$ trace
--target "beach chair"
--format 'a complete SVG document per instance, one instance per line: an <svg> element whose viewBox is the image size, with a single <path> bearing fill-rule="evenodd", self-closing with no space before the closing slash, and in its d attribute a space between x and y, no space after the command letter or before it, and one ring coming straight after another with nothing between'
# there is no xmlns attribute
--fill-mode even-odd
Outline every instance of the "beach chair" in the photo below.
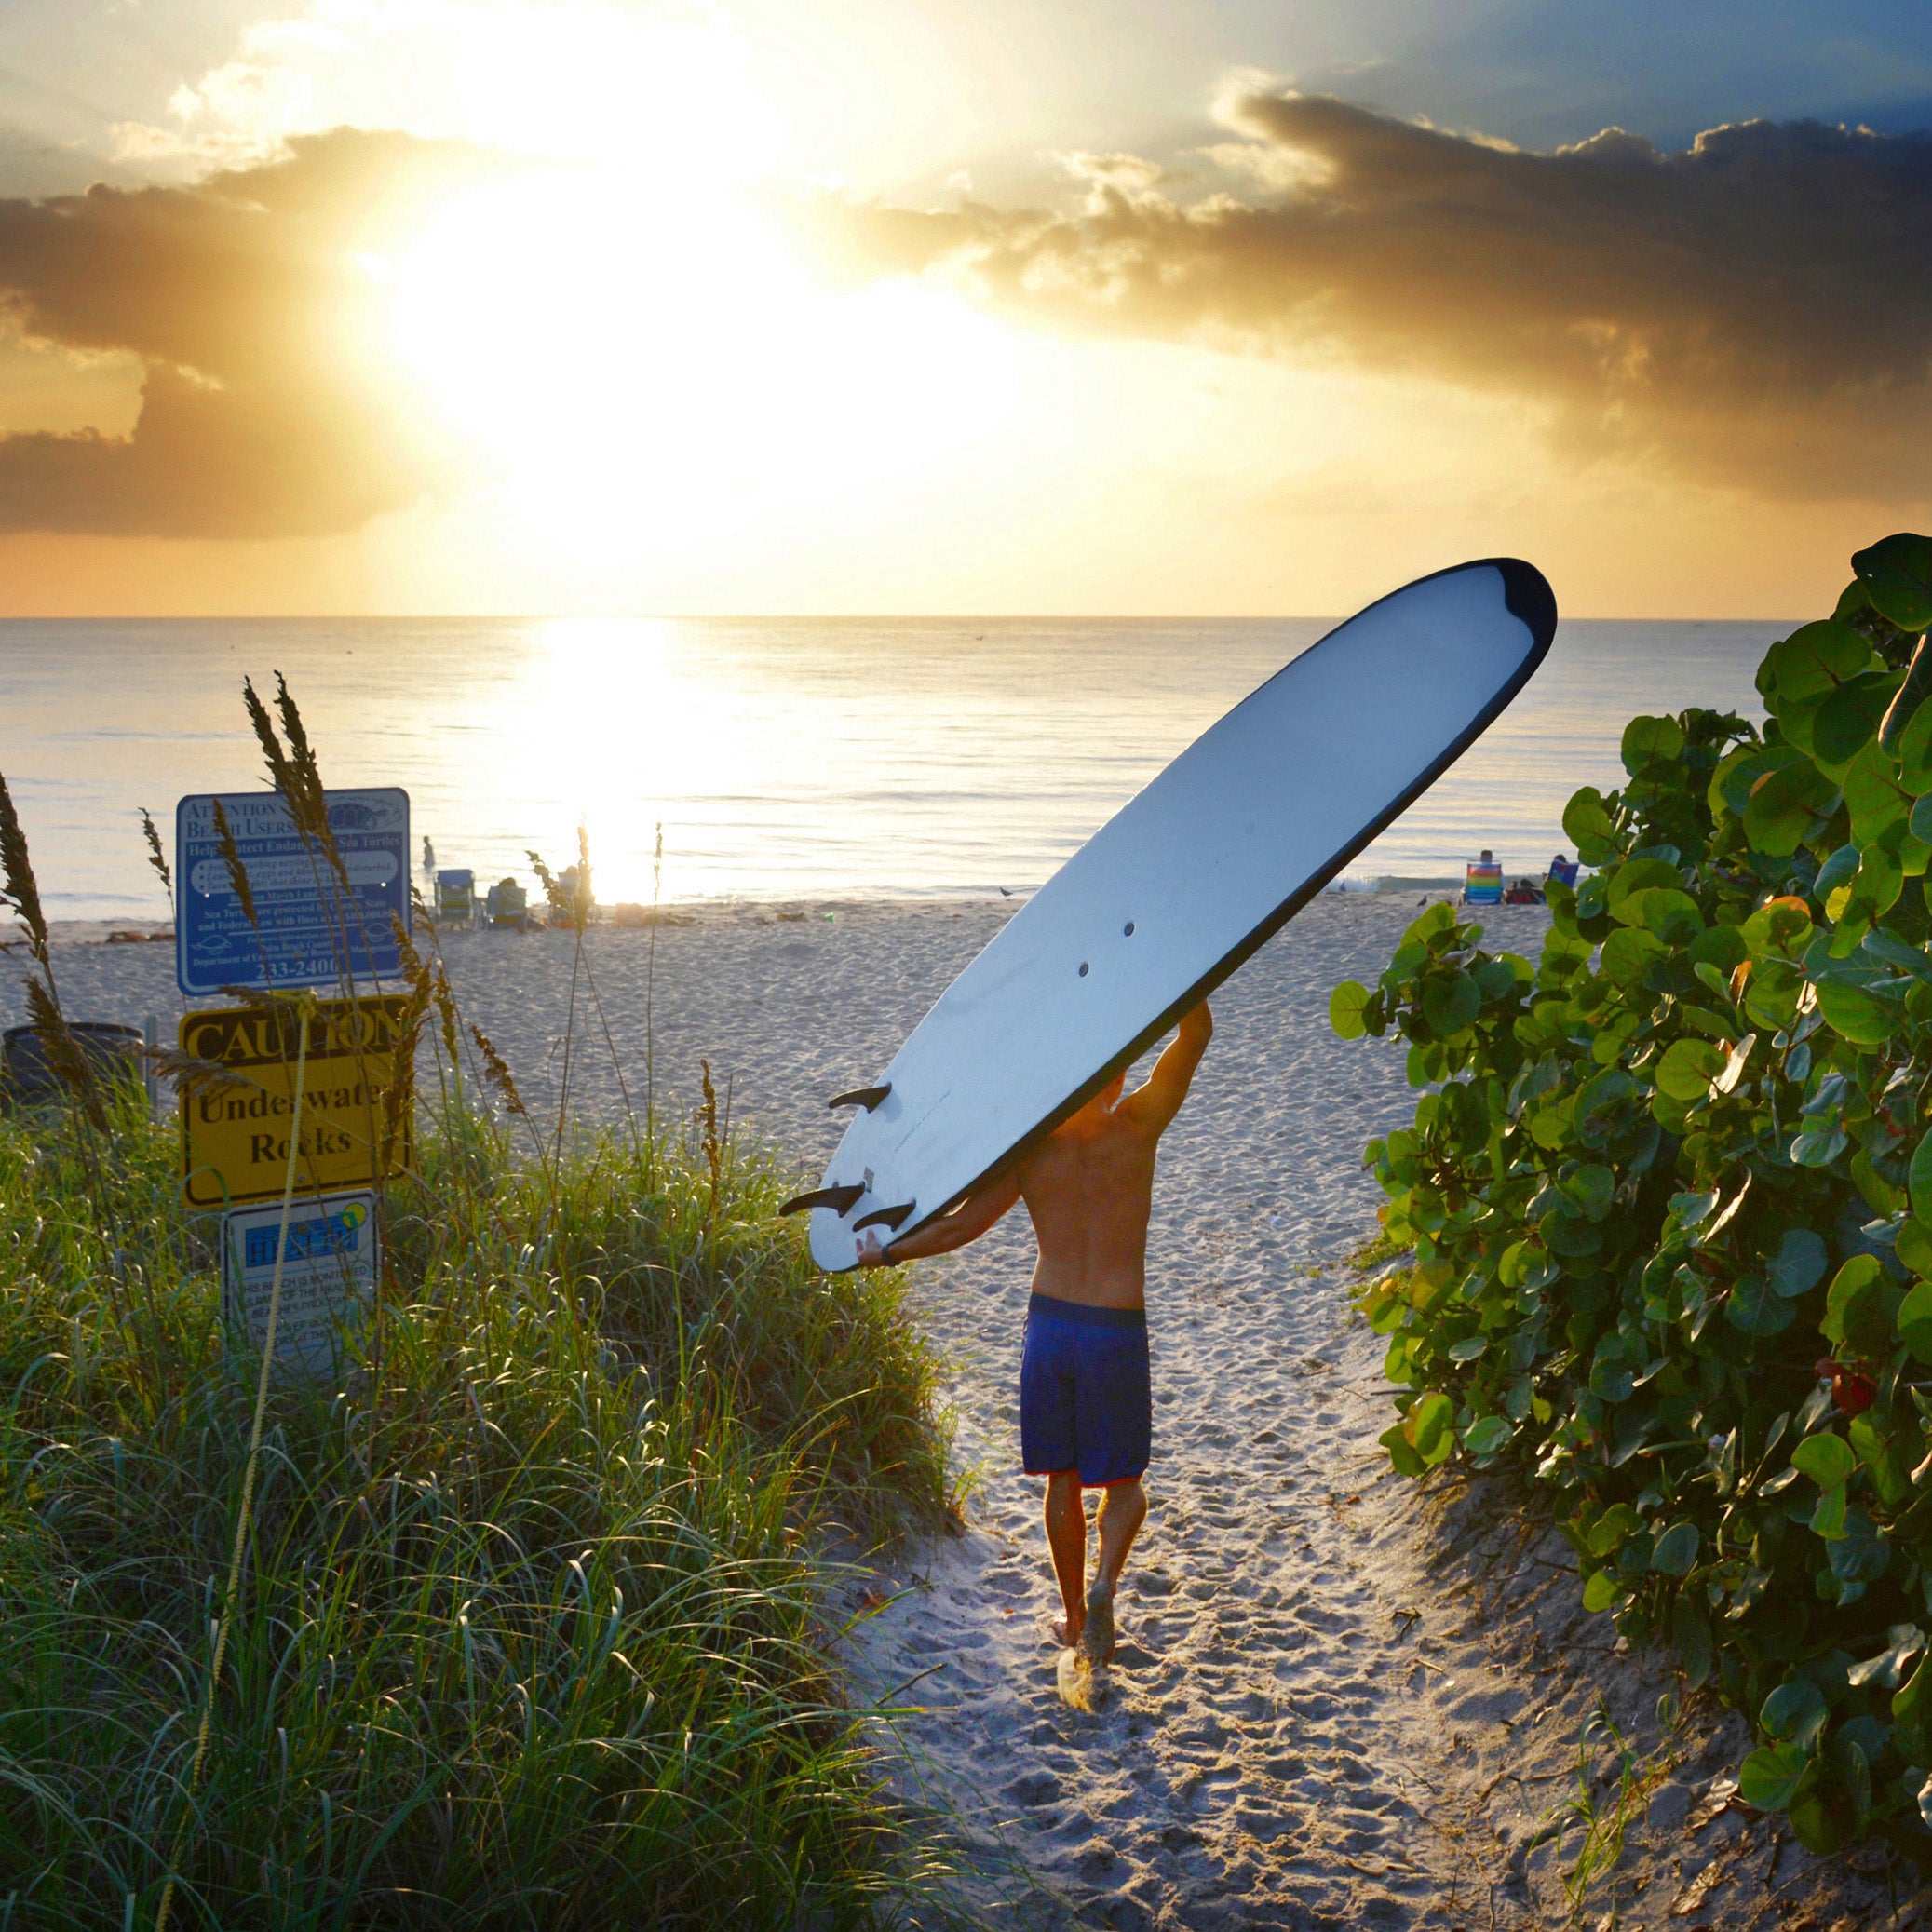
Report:
<svg viewBox="0 0 1932 1932"><path fill-rule="evenodd" d="M488 889L485 905L486 921L490 926L523 929L528 925L527 898L524 889L512 878L507 878Z"/></svg>
<svg viewBox="0 0 1932 1932"><path fill-rule="evenodd" d="M1500 905L1503 901L1504 889L1502 866L1495 863L1469 863L1466 869L1466 882L1462 897L1463 903L1474 905Z"/></svg>
<svg viewBox="0 0 1932 1932"><path fill-rule="evenodd" d="M1562 884L1574 889L1576 883L1579 867L1577 861L1566 859L1559 854L1552 861L1545 882L1552 881Z"/></svg>
<svg viewBox="0 0 1932 1932"><path fill-rule="evenodd" d="M435 918L439 926L474 926L477 913L474 873L470 869L439 870L435 876Z"/></svg>

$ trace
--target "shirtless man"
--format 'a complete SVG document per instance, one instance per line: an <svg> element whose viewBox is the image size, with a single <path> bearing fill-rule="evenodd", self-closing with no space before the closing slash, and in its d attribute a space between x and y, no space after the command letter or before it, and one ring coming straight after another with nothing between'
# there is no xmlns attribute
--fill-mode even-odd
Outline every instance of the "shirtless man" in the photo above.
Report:
<svg viewBox="0 0 1932 1932"><path fill-rule="evenodd" d="M1106 1663L1115 1649L1113 1605L1119 1576L1148 1509L1142 1479L1151 1454L1151 1404L1144 1302L1145 1251L1157 1141L1180 1111L1213 1029L1205 1002L1186 1015L1146 1084L1123 1099L1124 1074L1046 1139L982 1185L953 1212L889 1245L869 1231L859 1264L885 1265L950 1252L984 1235L1020 1198L1026 1201L1038 1243L1020 1378L1022 1458L1026 1473L1047 1477L1044 1522L1066 1617L1053 1635L1093 1663ZM1097 1569L1088 1587L1083 1488L1103 1488Z"/></svg>

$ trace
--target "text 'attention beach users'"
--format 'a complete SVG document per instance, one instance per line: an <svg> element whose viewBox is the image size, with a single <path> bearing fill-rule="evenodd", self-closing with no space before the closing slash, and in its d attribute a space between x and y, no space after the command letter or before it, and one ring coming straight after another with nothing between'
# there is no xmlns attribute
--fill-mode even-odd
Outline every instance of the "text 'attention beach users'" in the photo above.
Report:
<svg viewBox="0 0 1932 1932"><path fill-rule="evenodd" d="M1144 1296L1146 1245L1158 1140L1179 1113L1213 1032L1206 1002L1187 1013L1145 1085L1125 1097L1122 1073L1061 1127L987 1182L951 1214L890 1244L867 1232L859 1265L879 1266L952 1252L983 1235L1020 1199L1026 1201L1039 1248L1027 1318L1020 1393L1022 1460L1027 1474L1046 1476L1045 1528L1066 1618L1053 1635L1093 1664L1105 1664L1115 1653L1114 1597L1126 1560L1148 1510L1142 1479L1151 1456L1151 1397ZM1087 1580L1086 1488L1102 1488L1097 1563L1090 1587Z"/></svg>

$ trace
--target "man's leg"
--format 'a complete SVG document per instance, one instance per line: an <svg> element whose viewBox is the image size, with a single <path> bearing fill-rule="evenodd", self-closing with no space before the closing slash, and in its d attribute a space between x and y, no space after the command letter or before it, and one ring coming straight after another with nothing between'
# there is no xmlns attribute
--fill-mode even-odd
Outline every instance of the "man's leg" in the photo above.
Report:
<svg viewBox="0 0 1932 1932"><path fill-rule="evenodd" d="M1085 1586L1087 1527L1078 1469L1067 1469L1048 1474L1045 1506L1045 1527L1065 1613L1064 1626L1056 1633L1069 1648L1079 1643L1085 1622Z"/></svg>
<svg viewBox="0 0 1932 1932"><path fill-rule="evenodd" d="M1131 1546L1148 1513L1144 1490L1139 1477L1107 1484L1099 1514L1100 1551L1095 1578L1085 1601L1084 1643L1093 1662L1111 1661L1115 1647L1113 1605L1115 1589Z"/></svg>

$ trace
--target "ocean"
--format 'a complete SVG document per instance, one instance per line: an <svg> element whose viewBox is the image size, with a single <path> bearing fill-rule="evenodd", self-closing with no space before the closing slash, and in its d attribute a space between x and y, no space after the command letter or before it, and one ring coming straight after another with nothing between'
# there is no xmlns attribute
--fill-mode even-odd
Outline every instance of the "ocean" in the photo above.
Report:
<svg viewBox="0 0 1932 1932"><path fill-rule="evenodd" d="M285 673L331 784L402 784L439 864L531 883L530 850L559 868L574 860L579 822L588 830L600 900L650 900L655 829L663 827L663 899L987 897L1029 891L1216 717L1329 629L1333 620L957 619L468 619L13 621L0 624L0 763L25 828L49 917L160 921L168 907L142 848L137 812L151 809L170 846L177 798L266 782L240 699L245 674L267 694ZM1564 840L1560 811L1575 787L1617 782L1619 733L1629 715L1701 704L1763 716L1751 679L1761 654L1789 623L1565 622L1544 669L1482 741L1348 869L1348 884L1452 879L1485 845L1511 871L1540 874ZM1355 729L1372 735L1385 693L1363 689Z"/></svg>

